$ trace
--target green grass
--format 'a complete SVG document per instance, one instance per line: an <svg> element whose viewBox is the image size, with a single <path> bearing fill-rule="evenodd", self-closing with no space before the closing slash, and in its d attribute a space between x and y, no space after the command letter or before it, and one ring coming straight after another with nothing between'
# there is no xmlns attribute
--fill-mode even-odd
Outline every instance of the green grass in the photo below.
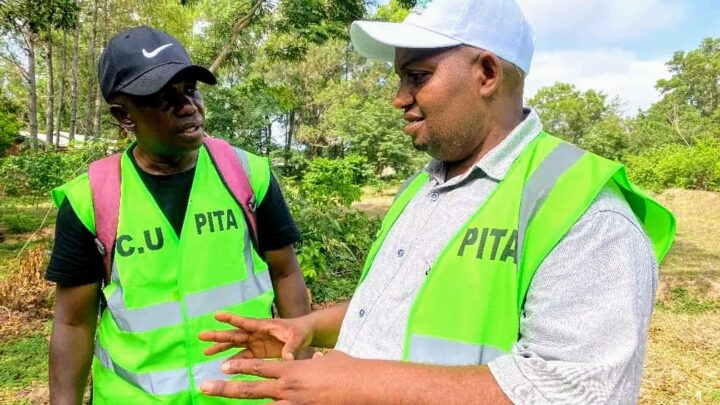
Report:
<svg viewBox="0 0 720 405"><path fill-rule="evenodd" d="M48 371L47 367L48 341L42 333L38 333L24 337L18 340L4 343L0 346L0 391L25 387L29 386L34 382L45 381Z"/></svg>
<svg viewBox="0 0 720 405"><path fill-rule="evenodd" d="M720 310L720 304L715 300L699 297L695 294L689 293L684 287L674 287L665 299L657 302L657 308L675 313L695 315Z"/></svg>

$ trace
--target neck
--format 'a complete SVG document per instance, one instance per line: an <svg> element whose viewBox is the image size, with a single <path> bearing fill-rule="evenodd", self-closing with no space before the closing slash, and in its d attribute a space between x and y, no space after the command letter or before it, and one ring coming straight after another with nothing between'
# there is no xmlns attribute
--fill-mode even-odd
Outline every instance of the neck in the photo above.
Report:
<svg viewBox="0 0 720 405"><path fill-rule="evenodd" d="M133 148L132 152L136 162L141 169L147 173L157 175L167 175L182 172L191 169L197 162L198 151L196 150L184 155L170 156L163 156L155 154L146 150L138 144Z"/></svg>
<svg viewBox="0 0 720 405"><path fill-rule="evenodd" d="M522 108L518 109L511 109L512 113L498 114L493 114L492 112L488 115L491 119L485 133L478 136L481 140L478 144L467 157L459 161L453 162L447 162L447 168L446 181L464 173L472 167L505 139L524 119L524 114Z"/></svg>

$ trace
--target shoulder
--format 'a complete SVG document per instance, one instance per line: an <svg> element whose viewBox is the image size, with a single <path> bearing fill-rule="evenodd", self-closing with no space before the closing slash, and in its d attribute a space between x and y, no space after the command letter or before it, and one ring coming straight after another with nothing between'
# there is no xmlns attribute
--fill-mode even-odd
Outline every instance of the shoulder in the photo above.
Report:
<svg viewBox="0 0 720 405"><path fill-rule="evenodd" d="M55 204L58 208L62 206L64 201L67 201L74 212L83 224L93 235L95 231L95 223L91 189L88 173L87 172L80 175L59 187L51 191L52 198Z"/></svg>

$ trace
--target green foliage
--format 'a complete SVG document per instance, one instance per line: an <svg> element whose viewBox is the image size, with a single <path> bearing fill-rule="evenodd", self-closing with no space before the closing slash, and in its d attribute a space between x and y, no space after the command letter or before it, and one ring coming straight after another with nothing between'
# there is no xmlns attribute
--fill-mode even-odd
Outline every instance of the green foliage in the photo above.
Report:
<svg viewBox="0 0 720 405"><path fill-rule="evenodd" d="M10 156L0 161L0 178L6 179L0 187L0 194L5 194L11 196L19 196L24 195L37 197L46 196L49 191L87 170L89 163L117 150L122 145L104 140L95 140L90 142L73 144L66 153L33 149L17 156Z"/></svg>
<svg viewBox="0 0 720 405"><path fill-rule="evenodd" d="M341 205L347 207L353 202L359 200L362 194L361 186L370 178L367 160L359 156L350 156L342 159L317 158L311 161L305 174L300 189L300 195L307 200L317 204L326 205Z"/></svg>
<svg viewBox="0 0 720 405"><path fill-rule="evenodd" d="M0 388L5 389L26 387L47 375L47 364L48 342L46 338L41 334L31 335L14 342L4 343L0 345Z"/></svg>
<svg viewBox="0 0 720 405"><path fill-rule="evenodd" d="M379 227L379 221L353 209L348 209L324 202L322 197L314 197L306 198L291 190L287 193L288 203L293 217L302 234L302 240L297 246L300 265L315 302L337 301L348 298L352 293L358 281L367 252Z"/></svg>
<svg viewBox="0 0 720 405"><path fill-rule="evenodd" d="M550 133L579 145L582 138L588 134L593 126L610 117L617 116L617 103L608 101L604 93L591 90L581 92L572 84L558 82L551 86L545 87L539 90L534 97L528 100L528 104L536 109L542 119L545 129Z"/></svg>
<svg viewBox="0 0 720 405"><path fill-rule="evenodd" d="M397 0L392 0L387 4L383 5L379 7L374 17L375 19L383 21L394 22L402 22L406 18L410 11L411 4L407 4L407 1Z"/></svg>
<svg viewBox="0 0 720 405"><path fill-rule="evenodd" d="M2 156L9 147L13 145L14 141L19 135L21 124L15 115L11 113L0 111L0 156Z"/></svg>
<svg viewBox="0 0 720 405"><path fill-rule="evenodd" d="M35 231L39 226L42 220L43 219L20 212L12 215L7 215L2 221L8 233L11 234L25 233Z"/></svg>
<svg viewBox="0 0 720 405"><path fill-rule="evenodd" d="M704 190L720 191L720 141L714 140L703 140L692 146L687 146L675 144L670 144L633 156L629 156L627 160L628 169L631 179L639 185L657 191L667 188L675 187Z"/></svg>
<svg viewBox="0 0 720 405"><path fill-rule="evenodd" d="M699 48L687 53L681 51L675 53L672 59L666 64L673 75L671 79L658 81L657 88L664 94L671 94L677 99L691 106L699 111L702 116L711 116L716 114L720 105L720 38L705 38Z"/></svg>

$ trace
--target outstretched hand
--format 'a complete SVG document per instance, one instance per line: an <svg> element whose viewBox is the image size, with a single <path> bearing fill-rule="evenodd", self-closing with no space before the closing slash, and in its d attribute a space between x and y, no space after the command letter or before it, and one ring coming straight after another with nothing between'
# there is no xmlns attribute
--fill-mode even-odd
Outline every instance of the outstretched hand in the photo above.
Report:
<svg viewBox="0 0 720 405"><path fill-rule="evenodd" d="M203 352L207 355L211 355L225 351L232 348L244 348L244 350L231 358L234 359L247 359L278 358L289 360L305 357L308 348L312 341L312 329L299 318L295 319L256 319L242 317L228 313L217 313L214 318L221 322L229 324L238 328L234 330L218 331L204 331L199 334L200 340L216 343Z"/></svg>

